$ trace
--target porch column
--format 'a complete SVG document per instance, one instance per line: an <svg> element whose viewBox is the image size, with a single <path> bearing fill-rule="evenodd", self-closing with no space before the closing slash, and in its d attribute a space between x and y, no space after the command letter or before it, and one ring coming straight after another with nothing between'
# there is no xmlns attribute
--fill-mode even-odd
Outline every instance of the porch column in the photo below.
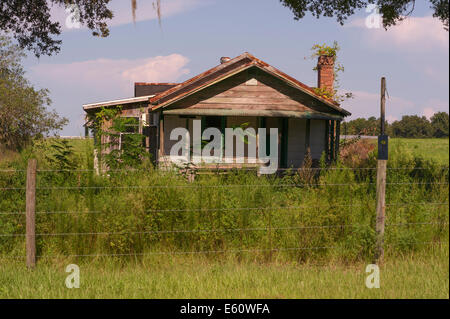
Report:
<svg viewBox="0 0 450 319"><path fill-rule="evenodd" d="M329 161L330 147L330 122L329 120L325 120L325 149L326 159L327 163Z"/></svg>
<svg viewBox="0 0 450 319"><path fill-rule="evenodd" d="M310 149L311 142L310 140L311 124L311 120L309 119L306 120L305 135L305 156L308 152L308 149Z"/></svg>
<svg viewBox="0 0 450 319"><path fill-rule="evenodd" d="M337 160L339 156L339 149L340 137L340 133L341 121L336 121L336 134L335 141L336 139L335 152L335 160Z"/></svg>
<svg viewBox="0 0 450 319"><path fill-rule="evenodd" d="M280 168L287 168L287 164L288 160L287 161L288 147L288 118L281 118L280 117L279 122L281 126L281 149L280 164Z"/></svg>
<svg viewBox="0 0 450 319"><path fill-rule="evenodd" d="M333 120L331 121L330 138L331 145L330 154L330 160L332 163L335 159L335 123L337 121Z"/></svg>
<svg viewBox="0 0 450 319"><path fill-rule="evenodd" d="M163 156L164 156L164 117L162 111L161 111L159 115L159 162L161 161Z"/></svg>

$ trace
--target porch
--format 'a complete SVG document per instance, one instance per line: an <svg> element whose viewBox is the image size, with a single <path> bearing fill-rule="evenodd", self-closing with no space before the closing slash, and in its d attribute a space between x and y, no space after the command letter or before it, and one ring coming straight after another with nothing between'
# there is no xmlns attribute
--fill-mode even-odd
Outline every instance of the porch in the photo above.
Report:
<svg viewBox="0 0 450 319"><path fill-rule="evenodd" d="M190 150L189 158L191 163L202 163L198 167L218 169L257 167L263 164L258 157L260 151L260 141L259 128L266 128L266 141L269 141L269 133L271 128L278 128L278 167L283 169L290 168L299 168L303 166L306 154L309 150L313 165L317 165L323 154L328 163L336 160L339 149L340 120L321 118L317 115L301 116L295 112L277 112L281 114L263 114L242 116L234 114L226 115L217 115L218 111L228 111L226 110L215 110L208 115L208 111L201 114L193 114L184 109L164 111L158 114L159 122L157 144L154 149L158 151L155 157L160 166L168 166L171 162L181 160L185 154L177 153L178 157L171 155L171 150L182 138L171 139L170 133L177 128L182 128L189 132L189 137L194 135L194 121L201 121L201 136L207 128L216 128L221 132L222 140L222 155L212 163L206 163L194 156L193 149L193 142L190 138L189 145ZM241 127L244 131L253 128L256 135L256 139L247 139L244 144L244 156L238 156L236 146L238 137L234 137L232 154L226 153L224 140L226 128L236 129ZM266 146L265 154L269 155L271 146ZM257 152L251 152L252 147ZM203 142L208 143L210 139Z"/></svg>

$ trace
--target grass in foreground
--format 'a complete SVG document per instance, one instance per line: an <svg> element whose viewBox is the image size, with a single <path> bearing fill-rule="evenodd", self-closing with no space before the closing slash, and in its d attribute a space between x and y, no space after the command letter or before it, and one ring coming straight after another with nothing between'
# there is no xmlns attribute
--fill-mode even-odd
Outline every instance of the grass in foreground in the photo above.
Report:
<svg viewBox="0 0 450 319"><path fill-rule="evenodd" d="M365 285L366 275L366 263L359 263L348 266L331 264L324 266L272 263L268 264L211 261L198 257L182 257L146 259L138 263L130 262L121 266L119 260L87 261L79 263L81 283L80 289L69 289L65 287L65 268L70 262L46 263L42 260L37 268L32 271L26 269L23 263L15 262L1 262L0 267L0 298L149 298L154 299L177 298L300 298L449 298L449 251L448 245L430 247L424 251L400 257L386 257L386 262L381 267L381 289L368 289Z"/></svg>

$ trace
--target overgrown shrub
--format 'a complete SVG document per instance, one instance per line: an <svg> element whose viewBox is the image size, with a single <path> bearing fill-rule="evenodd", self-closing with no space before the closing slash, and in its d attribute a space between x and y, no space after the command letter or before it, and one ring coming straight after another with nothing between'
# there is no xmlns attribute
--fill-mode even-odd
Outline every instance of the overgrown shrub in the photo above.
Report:
<svg viewBox="0 0 450 319"><path fill-rule="evenodd" d="M370 167L367 165L371 165L370 160L373 157L376 146L371 140L357 138L349 141L344 140L340 147L340 159L342 163L346 166L351 167Z"/></svg>

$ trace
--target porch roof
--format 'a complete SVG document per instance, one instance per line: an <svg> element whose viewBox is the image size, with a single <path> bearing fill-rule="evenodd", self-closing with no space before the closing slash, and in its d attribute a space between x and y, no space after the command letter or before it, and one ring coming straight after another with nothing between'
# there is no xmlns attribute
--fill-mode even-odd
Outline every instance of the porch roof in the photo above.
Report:
<svg viewBox="0 0 450 319"><path fill-rule="evenodd" d="M147 102L148 104L149 99L155 96L156 95L148 95L146 96L129 98L116 100L112 100L108 101L85 104L84 103L83 108L85 111L102 107L113 106L130 104L134 103Z"/></svg>

